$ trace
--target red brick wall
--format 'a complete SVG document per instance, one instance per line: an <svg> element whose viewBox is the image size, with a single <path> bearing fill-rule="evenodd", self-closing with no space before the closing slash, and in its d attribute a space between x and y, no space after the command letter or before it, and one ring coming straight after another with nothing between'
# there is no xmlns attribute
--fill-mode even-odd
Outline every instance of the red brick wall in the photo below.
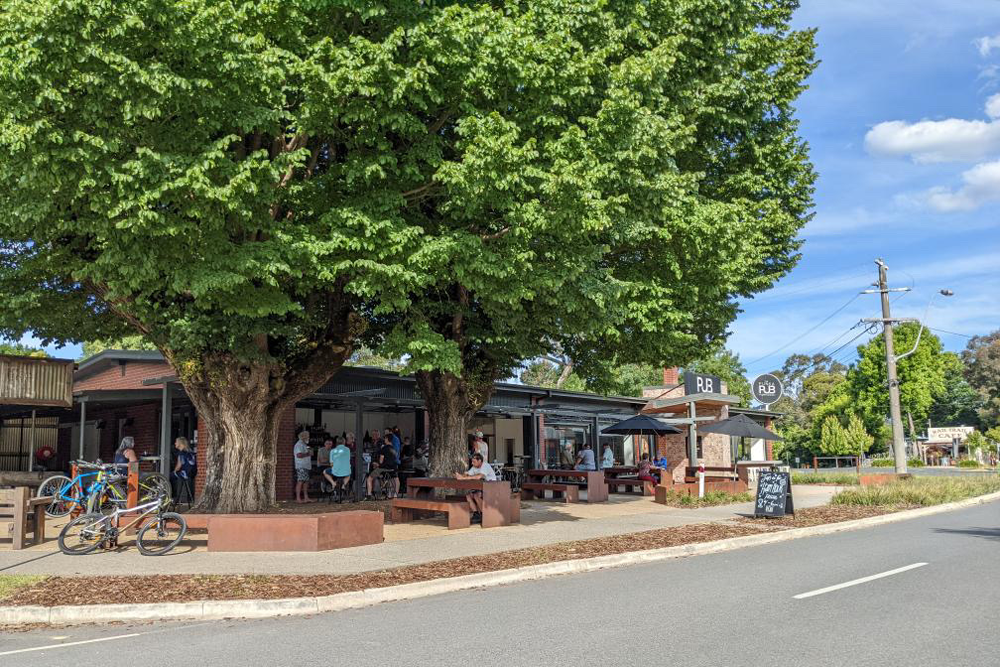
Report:
<svg viewBox="0 0 1000 667"><path fill-rule="evenodd" d="M165 362L143 362L133 361L125 362L123 366L114 367L81 380L74 380L74 391L89 390L144 389L151 387L141 385L144 379L173 375L173 369Z"/></svg>
<svg viewBox="0 0 1000 667"><path fill-rule="evenodd" d="M294 499L294 465L292 449L297 438L295 419L295 411L293 407L284 413L278 428L278 439L276 457L275 486L275 494L278 501ZM205 474L207 470L206 445L208 436L199 418L198 425L198 441L197 456L199 473L195 481L195 496L200 496L204 487Z"/></svg>
<svg viewBox="0 0 1000 667"><path fill-rule="evenodd" d="M104 420L104 428L99 430L99 451L98 456L102 461L111 462L120 441L118 437L118 420L132 418L132 424L123 426L122 436L132 436L135 441L135 451L138 456L158 456L160 427L159 415L160 403L152 403L137 406L87 410L87 422ZM63 469L68 469L68 462L79 457L79 442L71 442L71 428L60 428L58 441L60 462L64 462ZM143 470L153 470L156 464L143 464ZM66 419L64 423L77 423L72 419Z"/></svg>

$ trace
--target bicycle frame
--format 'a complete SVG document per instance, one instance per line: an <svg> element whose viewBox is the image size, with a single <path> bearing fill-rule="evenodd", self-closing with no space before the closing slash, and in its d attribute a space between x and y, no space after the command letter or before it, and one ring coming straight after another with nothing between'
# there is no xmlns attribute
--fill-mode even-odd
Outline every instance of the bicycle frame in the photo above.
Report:
<svg viewBox="0 0 1000 667"><path fill-rule="evenodd" d="M102 531L113 528L116 534L127 531L148 516L159 510L162 503L162 499L158 498L154 500L132 508L124 509L115 509L110 515L104 515L102 519L93 525L97 527L100 527ZM135 519L123 527L119 526L119 520L122 515L130 514L135 512L139 512Z"/></svg>

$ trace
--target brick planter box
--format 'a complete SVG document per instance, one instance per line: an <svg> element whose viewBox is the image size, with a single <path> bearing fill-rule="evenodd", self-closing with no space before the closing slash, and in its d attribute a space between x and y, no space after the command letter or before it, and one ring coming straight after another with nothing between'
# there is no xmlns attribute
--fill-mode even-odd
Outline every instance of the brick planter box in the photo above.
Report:
<svg viewBox="0 0 1000 667"><path fill-rule="evenodd" d="M698 483L674 483L670 485L660 485L655 488L655 501L662 504L666 504L666 497L669 492L675 492L685 495L698 496ZM705 485L705 492L718 491L722 491L734 494L745 493L748 489L747 484L741 480L728 480L710 481L706 480Z"/></svg>
<svg viewBox="0 0 1000 667"><path fill-rule="evenodd" d="M384 516L382 512L356 510L323 514L286 515L282 514L236 514L226 515L184 514L189 528L208 528L208 551L227 552L294 551L312 552L382 543Z"/></svg>

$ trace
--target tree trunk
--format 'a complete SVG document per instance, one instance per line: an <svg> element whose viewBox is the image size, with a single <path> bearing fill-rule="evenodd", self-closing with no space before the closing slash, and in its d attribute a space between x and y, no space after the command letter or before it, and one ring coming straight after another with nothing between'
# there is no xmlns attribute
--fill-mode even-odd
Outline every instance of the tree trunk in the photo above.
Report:
<svg viewBox="0 0 1000 667"><path fill-rule="evenodd" d="M421 371L416 374L416 380L427 410L429 423L430 463L429 474L434 477L449 477L458 472L464 472L468 467L468 452L467 435L469 422L475 414L487 401L492 392L493 384L473 383L453 374L439 371Z"/></svg>

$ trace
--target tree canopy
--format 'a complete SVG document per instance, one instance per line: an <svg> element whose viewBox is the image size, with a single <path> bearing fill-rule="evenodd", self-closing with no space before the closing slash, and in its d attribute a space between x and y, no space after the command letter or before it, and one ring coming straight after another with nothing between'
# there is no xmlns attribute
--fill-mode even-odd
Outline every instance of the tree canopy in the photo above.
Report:
<svg viewBox="0 0 1000 667"><path fill-rule="evenodd" d="M983 425L988 428L1000 425L1000 328L987 335L977 336L971 339L962 353L966 378L970 386L979 393L982 405L979 409L979 415Z"/></svg>

